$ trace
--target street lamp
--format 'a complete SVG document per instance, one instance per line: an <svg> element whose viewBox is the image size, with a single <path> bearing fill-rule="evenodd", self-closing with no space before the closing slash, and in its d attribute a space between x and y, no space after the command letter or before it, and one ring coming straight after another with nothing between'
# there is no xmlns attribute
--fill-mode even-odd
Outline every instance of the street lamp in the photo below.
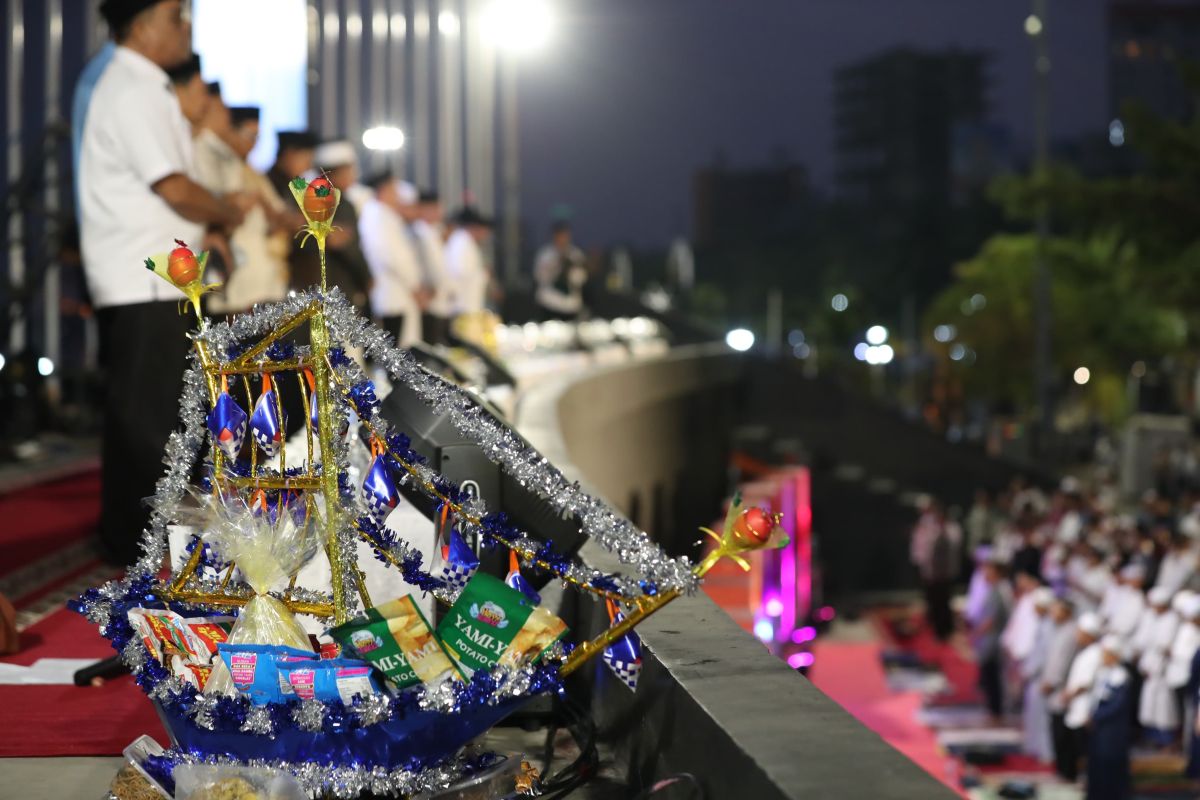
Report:
<svg viewBox="0 0 1200 800"><path fill-rule="evenodd" d="M520 207L519 118L517 91L517 57L545 48L553 27L553 15L548 3L543 0L493 0L481 17L482 29L486 37L504 57L498 59L501 81L504 151L503 179L504 187L504 266L505 282L510 285L515 283L519 271L520 247Z"/></svg>

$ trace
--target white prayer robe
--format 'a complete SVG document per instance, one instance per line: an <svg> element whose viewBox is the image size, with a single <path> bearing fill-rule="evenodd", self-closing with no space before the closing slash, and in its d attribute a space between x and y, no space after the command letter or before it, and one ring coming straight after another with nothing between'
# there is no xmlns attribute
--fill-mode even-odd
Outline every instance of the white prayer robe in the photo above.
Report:
<svg viewBox="0 0 1200 800"><path fill-rule="evenodd" d="M1179 715L1173 692L1165 677L1167 658L1179 626L1179 619L1174 611L1168 610L1156 617L1148 645L1139 659L1138 667L1145 677L1140 694L1138 718L1140 723L1144 726L1161 730L1172 730L1179 726Z"/></svg>
<svg viewBox="0 0 1200 800"><path fill-rule="evenodd" d="M1064 691L1068 695L1083 690L1068 702L1064 721L1067 728L1074 729L1082 729L1090 720L1092 709L1092 701L1090 693L1102 664L1102 650L1099 642L1093 642L1077 654L1071 665Z"/></svg>
<svg viewBox="0 0 1200 800"><path fill-rule="evenodd" d="M1174 689L1184 687L1188 682L1191 670L1192 660L1200 646L1200 626L1193 622L1189 621L1183 623L1178 630L1170 648L1165 673L1168 684Z"/></svg>
<svg viewBox="0 0 1200 800"><path fill-rule="evenodd" d="M1039 619L1035 606L1032 592L1027 592L1018 599L1001 636L1001 642L1006 652L1013 661L1020 663L1028 658L1034 646L1038 628Z"/></svg>
<svg viewBox="0 0 1200 800"><path fill-rule="evenodd" d="M1049 654L1056 627L1048 616L1037 618L1034 640L1030 651L1022 664L1021 673L1025 682L1024 701L1022 711L1024 752L1044 762L1051 762L1054 755L1046 697L1042 691L1042 676Z"/></svg>

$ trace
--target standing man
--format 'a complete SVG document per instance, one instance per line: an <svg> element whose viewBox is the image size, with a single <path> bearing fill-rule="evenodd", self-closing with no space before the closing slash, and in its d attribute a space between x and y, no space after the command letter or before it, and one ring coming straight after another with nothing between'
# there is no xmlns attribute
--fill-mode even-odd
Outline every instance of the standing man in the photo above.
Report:
<svg viewBox="0 0 1200 800"><path fill-rule="evenodd" d="M927 620L936 637L942 641L948 640L954 629L954 619L951 607L953 581L958 571L957 549L961 539L961 532L956 523L947 520L939 500L930 498L914 529L911 542L911 559L918 569L924 592Z"/></svg>
<svg viewBox="0 0 1200 800"><path fill-rule="evenodd" d="M256 304L282 300L287 293L288 279L286 261L289 245L288 224L291 220L283 199L278 196L268 179L250 166L247 160L257 141L260 113L258 106L229 107L230 127L226 144L238 159L237 187L255 197L256 204L247 214L244 222L233 233L229 243L235 267L224 288L224 308L227 314L250 310Z"/></svg>
<svg viewBox="0 0 1200 800"><path fill-rule="evenodd" d="M1050 763L1053 758L1051 731L1045 696L1042 691L1042 677L1050 652L1056 626L1052 613L1055 597L1048 587L1038 587L1032 591L1033 604L1037 615L1037 625L1031 649L1020 665L1021 676L1024 682L1024 702L1022 707L1024 751L1044 763Z"/></svg>
<svg viewBox="0 0 1200 800"><path fill-rule="evenodd" d="M584 253L573 244L570 223L560 219L552 227L551 241L542 247L535 258L534 273L536 288L535 299L546 319L576 319L584 309L582 291L588 277Z"/></svg>
<svg viewBox="0 0 1200 800"><path fill-rule="evenodd" d="M415 219L417 194L412 184L398 182L389 171L372 177L367 184L374 189L374 196L364 204L359 220L359 232L363 250L374 281L370 295L372 310L387 331L393 334L398 346L407 347L421 339L421 310L430 297L423 286L421 271L413 239L408 235L407 220Z"/></svg>
<svg viewBox="0 0 1200 800"><path fill-rule="evenodd" d="M1062 694L1066 710L1063 719L1063 729L1056 732L1055 744L1056 758L1060 767L1060 776L1073 783L1078 777L1079 760L1087 751L1087 726L1090 721L1093 708L1091 692L1102 665L1102 652L1099 641L1103 631L1101 621L1095 613L1089 612L1080 616L1077 637L1079 649L1072 662Z"/></svg>
<svg viewBox="0 0 1200 800"><path fill-rule="evenodd" d="M1126 647L1120 636L1109 634L1102 639L1100 644L1102 663L1091 692L1092 707L1090 731L1088 735L1086 800L1127 800L1131 795L1132 785L1130 763L1133 733L1132 713L1133 695L1127 671L1122 663Z"/></svg>
<svg viewBox="0 0 1200 800"><path fill-rule="evenodd" d="M289 188L290 181L297 177L309 177L314 168L314 160L317 138L308 131L279 131L277 135L277 150L275 162L267 173L267 177L279 196L292 206L295 202ZM303 219L296 208L297 226L303 224Z"/></svg>
<svg viewBox="0 0 1200 800"><path fill-rule="evenodd" d="M178 402L188 347L189 320L178 312L179 293L143 266L145 258L169 250L175 238L198 245L207 225L236 226L242 217L243 198L218 199L193 180L190 134L165 70L190 58L190 30L180 0L105 0L100 7L117 44L113 57L97 83L88 110L82 138L79 176L82 248L88 284L97 310L102 361L106 377L100 535L108 560L125 565L139 557L138 540L148 518L141 499L153 494L167 437L178 421Z"/></svg>
<svg viewBox="0 0 1200 800"><path fill-rule="evenodd" d="M201 62L199 54L193 53L188 60L168 70L168 75L172 83L184 117L194 131L198 129L206 115L210 99L208 89L201 76Z"/></svg>
<svg viewBox="0 0 1200 800"><path fill-rule="evenodd" d="M465 206L457 211L452 218L453 228L446 242L445 253L446 274L451 290L452 303L451 310L453 315L476 314L485 310L489 284L491 276L484 259L481 247L491 234L493 222L472 206Z"/></svg>
<svg viewBox="0 0 1200 800"><path fill-rule="evenodd" d="M350 302L361 312L366 311L371 283L371 274L360 246L358 216L353 204L346 200L344 194L333 219L334 227L326 241L326 264L327 286L338 286ZM356 153L350 142L338 140L322 144L315 153L316 167L323 172L334 187L343 192L357 181ZM303 290L320 283L320 267L318 249L312 246L298 248L298 241L293 245L291 282L294 289Z"/></svg>
<svg viewBox="0 0 1200 800"><path fill-rule="evenodd" d="M1000 721L1003 710L1003 695L1001 635L1008 619L1008 606L999 586L1004 577L1002 565L993 561L984 566L984 576L988 589L980 617L971 632L972 643L979 671L979 686L984 696L988 711L993 721Z"/></svg>
<svg viewBox="0 0 1200 800"><path fill-rule="evenodd" d="M1046 657L1040 675L1040 687L1048 717L1047 721L1052 741L1056 772L1064 778L1072 773L1071 760L1073 751L1066 741L1066 729L1064 719L1066 706L1062 698L1071 664L1077 651L1078 637L1076 624L1072 617L1073 612L1069 601L1058 597L1051 606L1051 617L1054 626L1051 633Z"/></svg>
<svg viewBox="0 0 1200 800"><path fill-rule="evenodd" d="M415 238L426 287L431 296L423 314L422 323L423 337L428 344L448 344L452 300L450 283L447 276L444 254L444 234L442 226L443 209L437 191L422 189L419 194L417 219L411 224L411 230Z"/></svg>

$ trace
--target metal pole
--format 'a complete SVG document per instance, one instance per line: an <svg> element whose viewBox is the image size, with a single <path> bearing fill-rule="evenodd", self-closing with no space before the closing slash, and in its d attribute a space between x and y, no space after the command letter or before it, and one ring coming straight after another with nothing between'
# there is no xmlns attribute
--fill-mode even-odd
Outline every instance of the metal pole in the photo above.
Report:
<svg viewBox="0 0 1200 800"><path fill-rule="evenodd" d="M1048 168L1049 106L1049 83L1050 63L1048 43L1047 0L1033 0L1033 15L1037 21L1037 29L1030 31L1035 45L1035 148L1034 175L1038 193L1035 230L1036 239L1034 273L1035 329L1035 397L1038 410L1038 427L1035 445L1040 454L1046 454L1054 431L1055 401L1052 332L1053 323L1051 267L1046 252L1050 226L1048 202L1041 190Z"/></svg>
<svg viewBox="0 0 1200 800"><path fill-rule="evenodd" d="M519 120L517 90L517 58L511 54L501 54L499 66L502 84L504 156L503 161L504 211L504 272L506 285L513 286L518 280L520 272L520 177Z"/></svg>

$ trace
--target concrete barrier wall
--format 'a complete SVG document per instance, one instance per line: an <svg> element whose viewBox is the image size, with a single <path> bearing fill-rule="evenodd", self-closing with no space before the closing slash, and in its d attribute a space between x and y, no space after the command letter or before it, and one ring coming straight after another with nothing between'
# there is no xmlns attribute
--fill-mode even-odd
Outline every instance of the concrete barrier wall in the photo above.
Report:
<svg viewBox="0 0 1200 800"><path fill-rule="evenodd" d="M636 696L613 679L599 660L574 680L570 691L590 696L594 719L626 768L633 788L682 771L699 777L709 798L891 798L895 800L926 800L956 796L858 722L743 631L707 597L701 594L678 600L637 628L643 642L643 674ZM633 512L642 527L661 529L669 550L680 552L695 538L695 527L670 518L682 503L685 515L710 520L724 490L723 448L736 417L743 362L727 351L704 347L676 349L662 359L594 371L543 383L524 397L517 414L517 427L530 442L567 474L624 511ZM564 610L578 638L593 636L608 625L602 604L578 597ZM613 555L588 542L580 553L589 564L604 571L621 569ZM657 485L660 497L691 499L693 503L660 501L670 513L648 513L641 498ZM706 501L695 500L702 490L713 492ZM708 508L694 515L688 509L697 504Z"/></svg>

